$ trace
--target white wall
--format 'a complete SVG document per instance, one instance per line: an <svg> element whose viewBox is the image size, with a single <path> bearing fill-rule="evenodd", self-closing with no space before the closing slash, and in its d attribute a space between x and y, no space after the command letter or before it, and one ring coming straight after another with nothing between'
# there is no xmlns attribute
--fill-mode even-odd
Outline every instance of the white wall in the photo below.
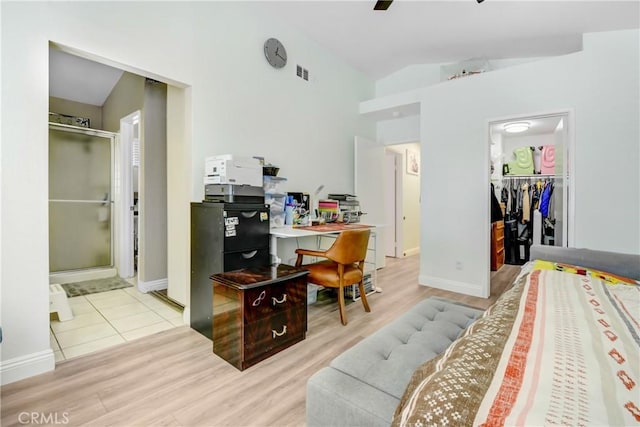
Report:
<svg viewBox="0 0 640 427"><path fill-rule="evenodd" d="M374 95L373 83L285 24L258 14L247 3L189 2L121 3L116 6L109 2L66 3L2 2L2 156L1 181L13 183L1 189L2 221L2 311L0 319L4 334L1 371L3 383L52 369L54 361L49 345L48 318L48 243L47 162L48 58L49 40L89 55L90 59L105 59L111 65L182 88L189 87L192 113L191 194L193 201L202 199L202 164L205 156L215 154L262 155L281 168L281 173L301 191L312 191L324 182L326 192L351 192L353 188L353 136L358 134L374 139L376 126L358 114L358 103ZM269 37L279 37L286 47L291 64L281 70L273 70L264 60L262 44ZM296 62L310 70L312 80L308 83L295 76Z"/></svg>
<svg viewBox="0 0 640 427"><path fill-rule="evenodd" d="M378 121L377 124L377 141L386 144L394 144L400 142L420 141L420 114L416 114L411 116L401 117L394 119Z"/></svg>
<svg viewBox="0 0 640 427"><path fill-rule="evenodd" d="M209 124L194 128L194 140L199 142L193 151L193 200L201 200L203 189L201 182L205 156L232 153L246 156L259 155L280 168L279 175L288 178L285 190L313 193L320 184L326 185L322 197L329 193L348 193L353 191L353 136L358 134L373 139L376 125L358 114L357 103L373 96L373 83L293 30L270 19L252 15L250 4L221 8L217 2L201 4L200 22L195 27L195 38L204 42L199 53L201 61L211 63L210 67L195 67L196 78L202 89L193 95L194 107L194 121ZM267 64L262 53L262 44L267 37L277 37L284 43L290 63L282 70L275 70ZM302 64L310 72L310 81L306 82L295 75L295 64ZM220 21L211 22L214 9Z"/></svg>
<svg viewBox="0 0 640 427"><path fill-rule="evenodd" d="M167 289L167 248L169 244L167 237L167 102L167 85L146 81L144 85L144 104L142 110L140 156L141 163L140 167L139 220L139 247L138 288L142 290L150 290Z"/></svg>
<svg viewBox="0 0 640 427"><path fill-rule="evenodd" d="M575 184L575 245L580 247L640 254L640 201L639 192L640 174L637 162L640 155L639 106L639 31L633 30L585 35L583 52L544 60L440 84L424 89L421 107L422 185L423 201L420 282L471 294L487 296L489 277L489 201L487 197L489 153L487 138L489 120L516 115L523 116L552 110L573 109L575 113L575 164L572 170Z"/></svg>

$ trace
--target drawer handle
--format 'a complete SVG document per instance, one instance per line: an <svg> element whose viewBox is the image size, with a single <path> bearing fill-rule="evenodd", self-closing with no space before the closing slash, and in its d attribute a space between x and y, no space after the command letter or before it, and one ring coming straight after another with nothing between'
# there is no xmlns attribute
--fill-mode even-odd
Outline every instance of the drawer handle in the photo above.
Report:
<svg viewBox="0 0 640 427"><path fill-rule="evenodd" d="M257 250L255 250L247 253L243 253L241 254L244 259L248 259L252 258L257 254Z"/></svg>
<svg viewBox="0 0 640 427"><path fill-rule="evenodd" d="M276 337L280 337L286 334L287 332L287 326L285 325L284 324L282 332L278 333L276 330L272 329L272 339L275 339Z"/></svg>
<svg viewBox="0 0 640 427"><path fill-rule="evenodd" d="M252 304L253 307L259 306L266 296L266 291L262 291L258 297L258 298L253 301Z"/></svg>
<svg viewBox="0 0 640 427"><path fill-rule="evenodd" d="M276 297L272 297L272 303L274 306L278 304L282 304L286 302L287 300L287 293L283 294L281 301L280 299L279 301Z"/></svg>
<svg viewBox="0 0 640 427"><path fill-rule="evenodd" d="M258 212L259 211L245 212L244 211L240 213L242 214L241 215L246 218L251 218L255 216Z"/></svg>

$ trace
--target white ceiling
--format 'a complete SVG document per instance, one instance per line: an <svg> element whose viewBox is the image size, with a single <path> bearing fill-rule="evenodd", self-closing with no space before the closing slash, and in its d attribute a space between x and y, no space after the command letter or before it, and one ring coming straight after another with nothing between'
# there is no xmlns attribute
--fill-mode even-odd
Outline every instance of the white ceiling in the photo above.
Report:
<svg viewBox="0 0 640 427"><path fill-rule="evenodd" d="M261 6L291 24L348 63L374 79L379 79L412 64L428 64L458 62L473 58L483 57L489 59L524 58L559 55L581 50L583 33L633 28L640 28L640 1L554 1L486 0L479 5L475 0L421 1L395 0L387 11L373 11L374 0L361 1L292 1L262 2Z"/></svg>
<svg viewBox="0 0 640 427"><path fill-rule="evenodd" d="M516 120L508 120L496 122L490 124L490 135L502 134L503 138L516 137L539 135L550 135L554 133L562 117L560 116L550 116L548 117L537 117L519 118ZM528 122L530 126L528 130L520 133L507 133L504 129L504 125L511 122Z"/></svg>
<svg viewBox="0 0 640 427"><path fill-rule="evenodd" d="M613 1L487 0L480 4L473 0L424 1L396 0L387 11L373 11L374 0L355 1L263 1L254 3L254 7L266 17L273 15L296 27L310 38L371 78L378 79L413 64L450 63L481 57L495 59L538 57L560 55L581 50L583 33L636 28L640 28L640 0ZM51 95L101 106L119 76L113 69L87 71L88 61L62 54L53 54L50 69Z"/></svg>
<svg viewBox="0 0 640 427"><path fill-rule="evenodd" d="M51 96L97 106L102 106L124 71L105 65L101 64L51 48L49 52L50 69L49 76L49 92Z"/></svg>

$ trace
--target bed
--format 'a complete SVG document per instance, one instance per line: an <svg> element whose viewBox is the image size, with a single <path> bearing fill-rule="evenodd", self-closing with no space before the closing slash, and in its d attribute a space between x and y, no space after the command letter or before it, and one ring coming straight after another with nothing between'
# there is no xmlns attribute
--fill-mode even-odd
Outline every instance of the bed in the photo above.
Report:
<svg viewBox="0 0 640 427"><path fill-rule="evenodd" d="M575 249L532 247L532 261L525 266L511 288L506 292L442 354L420 366L413 374L393 417L393 426L502 425L610 425L623 426L640 424L640 256Z"/></svg>

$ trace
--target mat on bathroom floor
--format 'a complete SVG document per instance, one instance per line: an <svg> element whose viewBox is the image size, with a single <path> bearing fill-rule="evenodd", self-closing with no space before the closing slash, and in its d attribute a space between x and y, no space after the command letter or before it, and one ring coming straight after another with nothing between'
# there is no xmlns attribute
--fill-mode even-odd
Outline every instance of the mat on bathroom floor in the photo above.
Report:
<svg viewBox="0 0 640 427"><path fill-rule="evenodd" d="M65 291L68 297L73 297L103 292L130 287L133 287L130 283L116 276L116 277L97 279L74 283L60 284Z"/></svg>

